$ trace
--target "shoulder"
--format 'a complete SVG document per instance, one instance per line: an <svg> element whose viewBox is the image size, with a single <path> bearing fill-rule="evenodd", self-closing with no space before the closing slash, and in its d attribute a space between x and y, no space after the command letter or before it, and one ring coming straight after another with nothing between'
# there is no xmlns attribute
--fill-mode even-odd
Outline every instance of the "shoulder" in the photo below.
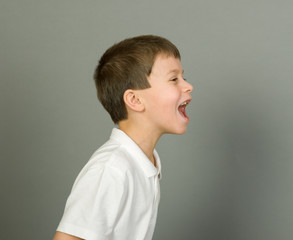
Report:
<svg viewBox="0 0 293 240"><path fill-rule="evenodd" d="M123 145L118 142L111 140L109 140L97 150L96 150L82 170L80 175L89 174L89 175L96 174L99 172L107 170L116 174L123 176L132 168L131 158L128 152Z"/></svg>
<svg viewBox="0 0 293 240"><path fill-rule="evenodd" d="M71 195L74 192L84 192L83 196L88 195L94 194L95 195L99 192L100 195L104 195L104 193L114 190L116 192L123 192L127 188L128 184L128 178L129 176L128 171L131 167L127 157L127 153L122 146L118 143L112 141L108 141L95 152L80 172L77 177L73 185Z"/></svg>

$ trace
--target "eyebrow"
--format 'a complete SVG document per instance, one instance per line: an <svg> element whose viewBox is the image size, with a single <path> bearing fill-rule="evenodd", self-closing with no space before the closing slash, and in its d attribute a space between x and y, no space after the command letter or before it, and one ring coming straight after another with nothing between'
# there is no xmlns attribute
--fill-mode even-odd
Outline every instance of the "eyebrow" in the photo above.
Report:
<svg viewBox="0 0 293 240"><path fill-rule="evenodd" d="M177 74L181 72L179 71L181 70L176 69L172 70L167 73L168 75L172 73L177 73ZM184 72L184 70L182 70L182 75Z"/></svg>

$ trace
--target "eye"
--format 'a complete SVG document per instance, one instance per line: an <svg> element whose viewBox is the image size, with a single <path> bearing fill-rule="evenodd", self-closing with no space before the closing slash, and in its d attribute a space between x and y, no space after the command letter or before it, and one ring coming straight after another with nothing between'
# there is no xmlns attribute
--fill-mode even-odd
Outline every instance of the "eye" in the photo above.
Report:
<svg viewBox="0 0 293 240"><path fill-rule="evenodd" d="M178 80L178 78L174 78L170 80L173 81L174 81L174 82Z"/></svg>

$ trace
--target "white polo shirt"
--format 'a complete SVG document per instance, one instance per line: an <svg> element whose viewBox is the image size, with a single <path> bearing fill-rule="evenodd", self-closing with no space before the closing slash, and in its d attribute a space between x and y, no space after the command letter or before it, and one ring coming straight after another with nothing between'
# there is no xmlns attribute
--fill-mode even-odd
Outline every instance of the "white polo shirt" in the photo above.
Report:
<svg viewBox="0 0 293 240"><path fill-rule="evenodd" d="M153 165L136 143L131 140L124 132L118 129L114 128L109 140L95 152L88 162L81 171L75 181L71 192L67 200L63 216L57 230L65 233L89 240L148 240L152 239L153 234L155 227L160 196L159 180L161 177L161 165L159 157L155 149L154 154L157 164L158 169Z"/></svg>

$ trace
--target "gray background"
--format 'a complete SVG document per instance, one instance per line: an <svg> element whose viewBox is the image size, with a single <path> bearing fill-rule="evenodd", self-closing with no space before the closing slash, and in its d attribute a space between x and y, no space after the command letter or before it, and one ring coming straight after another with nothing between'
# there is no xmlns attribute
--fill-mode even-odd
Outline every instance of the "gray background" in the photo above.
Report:
<svg viewBox="0 0 293 240"><path fill-rule="evenodd" d="M249 0L143 1L127 0L123 1L31 0L2 0L0 4L0 22L1 38L0 43L1 92L0 96L1 116L1 239L20 239L35 240L52 238L63 212L65 202L75 178L94 150L107 140L113 126L109 117L97 100L92 75L99 57L112 44L127 37L143 34L157 34L168 38L177 45L181 52L185 76L195 87L192 104L187 108L191 119L187 134L180 136L167 135L162 138L157 147L163 163L162 196L154 240L192 239L245 240L290 240L293 235L293 189L292 185L293 155L292 67L293 59L293 2L283 0Z"/></svg>

